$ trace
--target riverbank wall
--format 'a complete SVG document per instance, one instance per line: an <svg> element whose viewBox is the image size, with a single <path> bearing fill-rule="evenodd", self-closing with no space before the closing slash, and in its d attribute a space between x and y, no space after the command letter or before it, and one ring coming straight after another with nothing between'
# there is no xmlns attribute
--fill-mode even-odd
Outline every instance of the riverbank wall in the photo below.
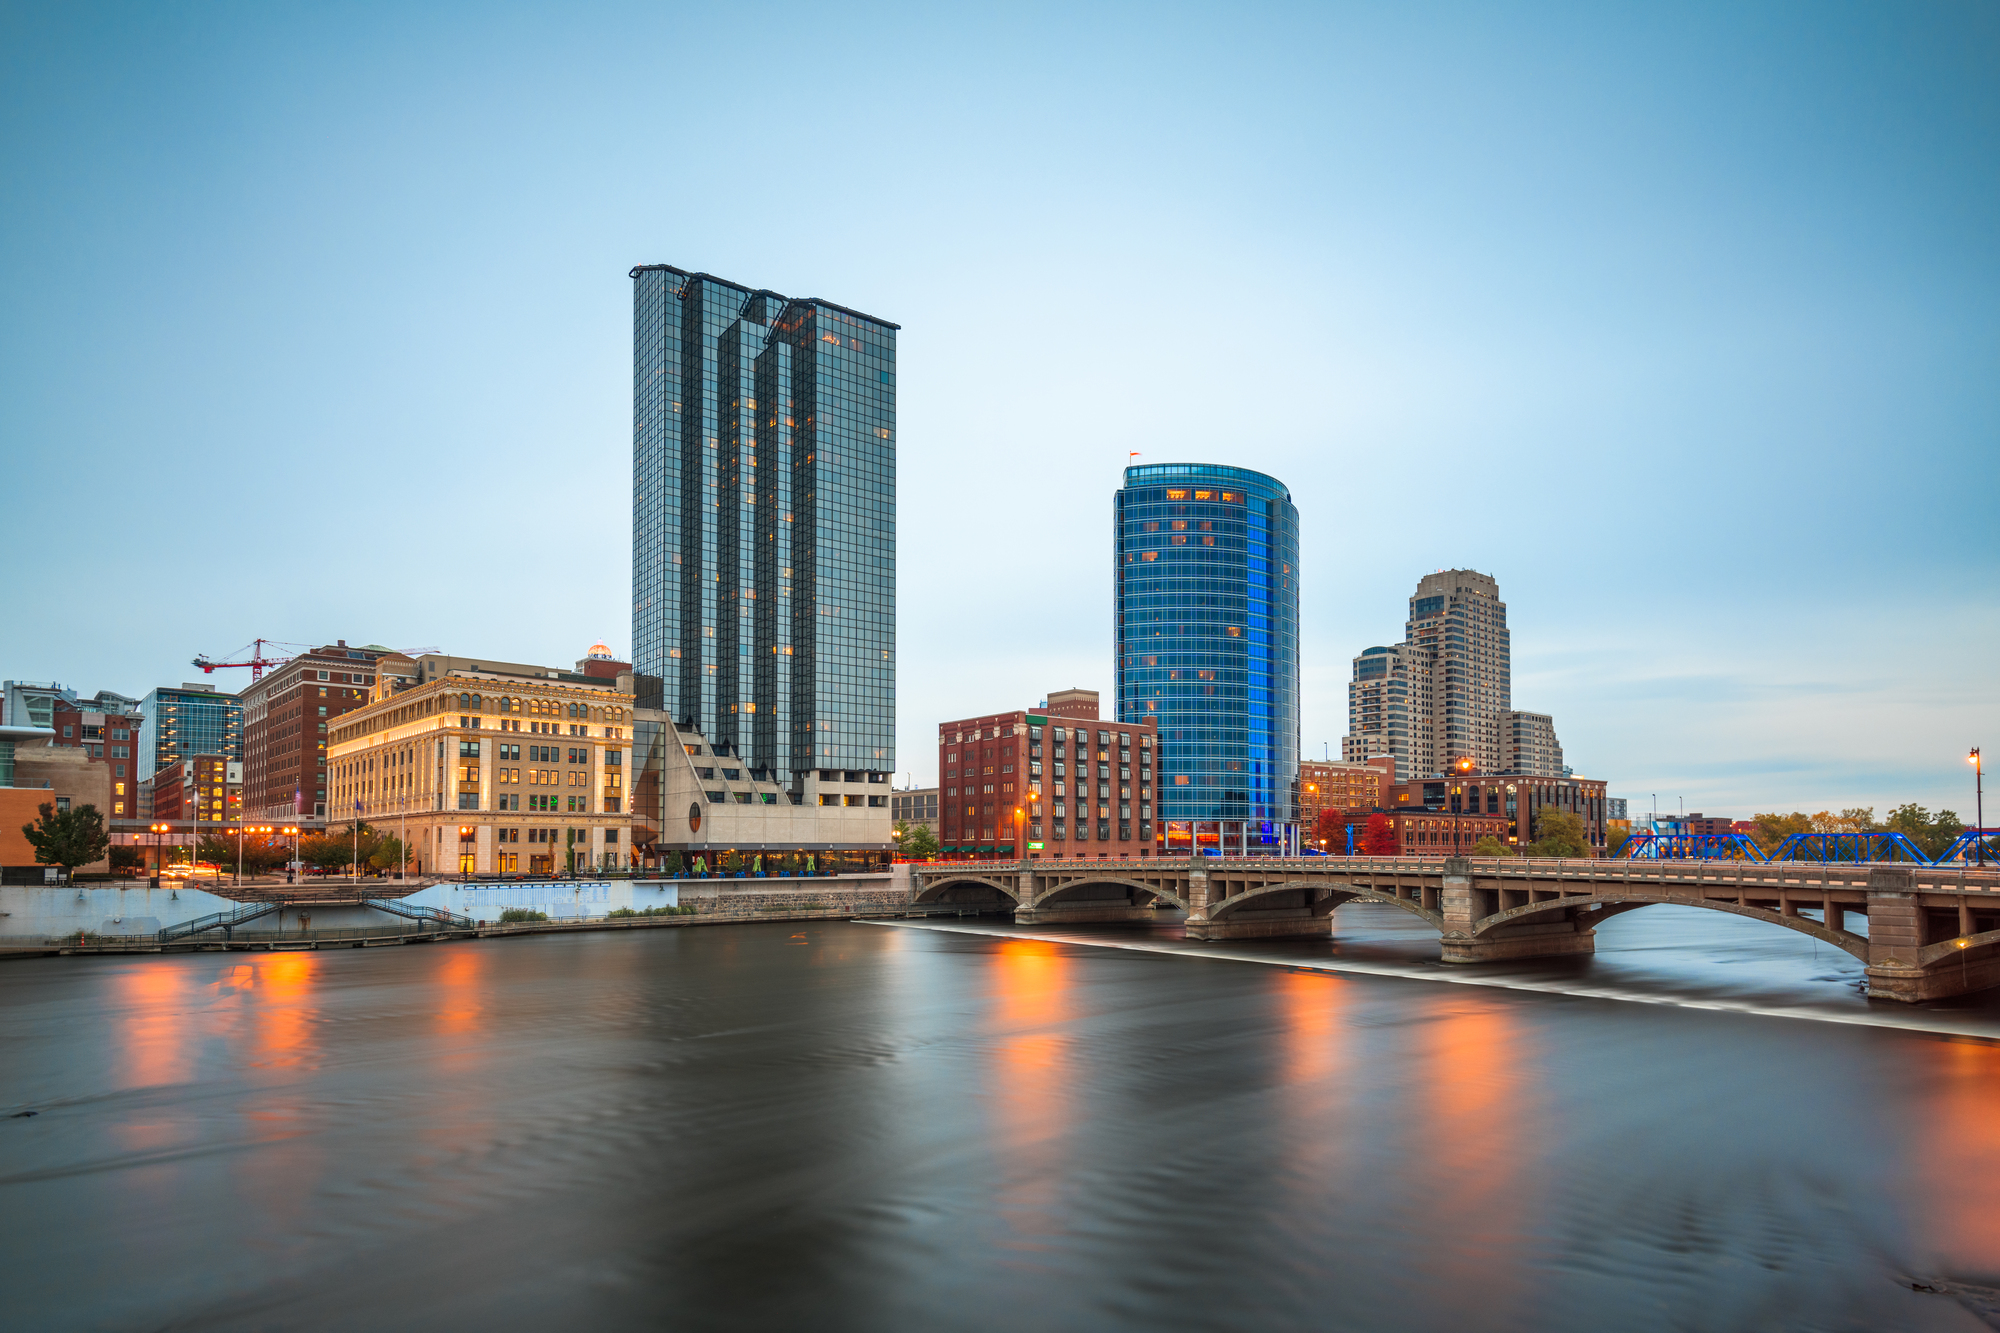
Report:
<svg viewBox="0 0 2000 1333"><path fill-rule="evenodd" d="M395 901L411 906L440 908L474 922L470 929L489 934L640 925L688 925L725 921L809 919L906 912L912 896L909 868L900 865L885 873L803 878L488 882L441 882L422 885ZM0 956L30 952L122 951L156 947L159 930L242 907L241 901L184 885L153 887L134 881L130 887L42 886L0 888ZM269 944L350 943L363 938L436 937L454 932L357 903L297 903L233 930L229 943L255 948ZM169 947L217 947L225 942L219 931L185 937ZM548 922L501 923L500 917L510 909L543 914ZM380 885L374 890L387 899L397 886Z"/></svg>

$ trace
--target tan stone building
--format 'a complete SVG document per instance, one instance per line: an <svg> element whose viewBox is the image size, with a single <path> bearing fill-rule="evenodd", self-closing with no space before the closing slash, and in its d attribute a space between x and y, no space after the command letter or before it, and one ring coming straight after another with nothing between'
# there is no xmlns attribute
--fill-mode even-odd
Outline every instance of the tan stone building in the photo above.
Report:
<svg viewBox="0 0 2000 1333"><path fill-rule="evenodd" d="M332 722L329 734L329 824L344 824L358 816L384 833L407 835L414 861L424 873L524 876L625 867L630 864L633 697L618 681L550 667L441 655L389 655L374 662L375 680L366 705Z"/></svg>

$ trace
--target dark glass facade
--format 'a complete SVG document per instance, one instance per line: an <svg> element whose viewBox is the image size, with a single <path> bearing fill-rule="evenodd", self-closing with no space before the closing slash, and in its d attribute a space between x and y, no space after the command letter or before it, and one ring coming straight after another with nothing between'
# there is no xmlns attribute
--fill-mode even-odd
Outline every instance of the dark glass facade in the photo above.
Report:
<svg viewBox="0 0 2000 1333"><path fill-rule="evenodd" d="M636 673L659 680L659 707L767 780L798 783L809 769L894 771L896 499L896 325L817 299L795 299L663 265L634 268L633 662Z"/></svg>
<svg viewBox="0 0 2000 1333"><path fill-rule="evenodd" d="M150 780L158 770L198 755L216 755L230 761L243 759L242 703L236 695L185 688L159 687L148 693L141 702L141 743L138 749L138 780Z"/></svg>
<svg viewBox="0 0 2000 1333"><path fill-rule="evenodd" d="M1167 464L1129 467L1114 503L1116 571L1117 716L1126 723L1157 722L1161 753L1156 826L1162 850L1289 855L1298 847L1295 794L1299 749L1298 602L1298 515L1285 486L1262 473L1223 465Z"/></svg>

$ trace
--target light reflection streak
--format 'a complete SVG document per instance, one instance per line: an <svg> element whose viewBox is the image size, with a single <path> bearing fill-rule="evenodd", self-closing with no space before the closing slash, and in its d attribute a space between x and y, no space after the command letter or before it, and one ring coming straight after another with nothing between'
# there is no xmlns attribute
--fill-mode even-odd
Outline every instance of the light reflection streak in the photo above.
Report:
<svg viewBox="0 0 2000 1333"><path fill-rule="evenodd" d="M1061 1032L1045 1030L1068 1022L1072 1016L1071 986L1075 960L1059 947L1032 941L1010 941L999 945L994 962L994 1059L989 1068L990 1105L995 1127L995 1146L1004 1159L995 1211L1010 1233L998 1243L1009 1249L1031 1251L1051 1248L1058 1242L1061 1226L1058 1218L1065 1175L1061 1149L1068 1118L1064 1088L1068 1040Z"/></svg>
<svg viewBox="0 0 2000 1333"><path fill-rule="evenodd" d="M1428 1256L1427 1277L1445 1291L1464 1294L1496 1325L1507 1322L1501 1314L1526 1296L1517 1251L1532 1228L1536 1200L1525 1196L1521 1163L1542 1159L1542 1126L1523 1071L1531 1055L1515 1017L1505 1006L1454 998L1430 1001L1432 1015L1411 1030L1424 1066L1414 1086L1430 1094L1416 1103L1417 1149L1439 1217L1448 1218L1451 1243L1439 1246Z"/></svg>
<svg viewBox="0 0 2000 1333"><path fill-rule="evenodd" d="M1930 1105L1915 1105L1909 1121L1925 1130L1911 1149L1917 1176L1926 1182L1915 1210L1918 1231L1929 1237L1929 1249L1948 1276L1972 1278L1991 1273L2000 1249L2000 1048L1987 1043L1941 1041L1924 1043L1931 1076L1918 1084Z"/></svg>

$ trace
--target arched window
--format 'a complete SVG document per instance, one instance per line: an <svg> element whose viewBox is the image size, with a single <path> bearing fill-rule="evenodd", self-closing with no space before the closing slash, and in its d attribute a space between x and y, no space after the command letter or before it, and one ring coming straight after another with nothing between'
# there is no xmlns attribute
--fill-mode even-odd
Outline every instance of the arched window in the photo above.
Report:
<svg viewBox="0 0 2000 1333"><path fill-rule="evenodd" d="M460 708L470 709L472 702L472 696L468 693L461 693L459 698Z"/></svg>
<svg viewBox="0 0 2000 1333"><path fill-rule="evenodd" d="M481 696L476 694L471 697L471 708L475 711L483 711L483 705Z"/></svg>

